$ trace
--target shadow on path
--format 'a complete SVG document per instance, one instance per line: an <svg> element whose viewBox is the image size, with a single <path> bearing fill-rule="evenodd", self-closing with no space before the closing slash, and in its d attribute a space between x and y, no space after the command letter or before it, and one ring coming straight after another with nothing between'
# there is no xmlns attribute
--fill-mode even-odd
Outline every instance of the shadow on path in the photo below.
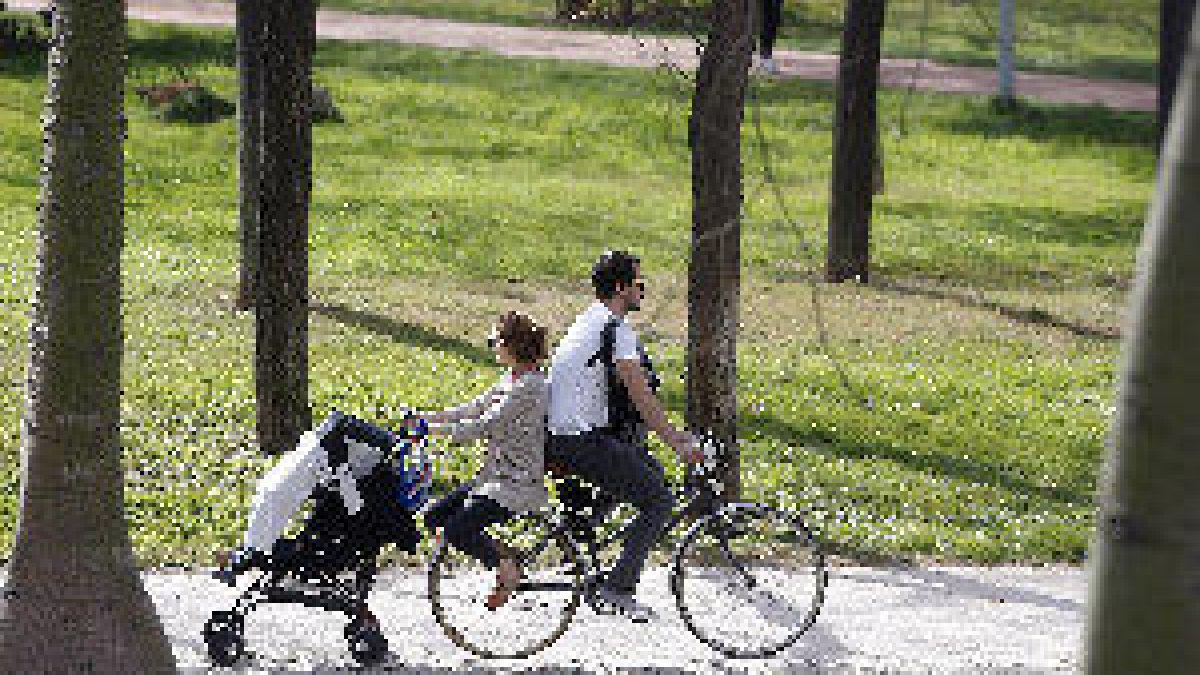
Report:
<svg viewBox="0 0 1200 675"><path fill-rule="evenodd" d="M902 587L926 591L943 591L947 598L966 597L995 602L1027 604L1046 609L1077 613L1084 611L1084 604L1075 600L1060 598L1036 591L998 585L947 570L912 567L899 567L881 571L846 573L833 569L829 576L859 582L879 583L893 588Z"/></svg>

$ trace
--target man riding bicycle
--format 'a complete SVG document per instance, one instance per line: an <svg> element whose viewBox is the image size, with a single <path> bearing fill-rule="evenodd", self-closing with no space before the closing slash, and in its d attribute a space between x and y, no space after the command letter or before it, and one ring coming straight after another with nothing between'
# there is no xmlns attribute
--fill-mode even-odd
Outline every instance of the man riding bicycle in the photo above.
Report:
<svg viewBox="0 0 1200 675"><path fill-rule="evenodd" d="M651 619L654 612L633 599L648 553L663 534L674 502L661 465L645 445L645 429L652 430L686 462L699 462L703 458L692 435L671 425L652 387L653 369L632 328L623 320L628 312L637 311L644 291L639 258L622 251L608 251L593 265L592 282L597 299L575 321L554 353L551 364L546 462L582 479L601 491L603 505L593 510L602 517L615 501L631 504L640 511L632 523L618 563L596 589L597 600L639 622ZM569 510L578 511L586 500L579 484L566 480L560 495ZM596 524L594 515L587 527Z"/></svg>

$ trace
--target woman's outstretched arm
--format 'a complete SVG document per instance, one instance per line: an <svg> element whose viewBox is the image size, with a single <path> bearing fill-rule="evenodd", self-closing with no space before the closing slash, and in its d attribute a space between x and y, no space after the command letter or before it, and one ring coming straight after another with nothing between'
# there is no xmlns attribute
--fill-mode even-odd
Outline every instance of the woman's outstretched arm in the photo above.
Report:
<svg viewBox="0 0 1200 675"><path fill-rule="evenodd" d="M489 407L492 402L497 385L493 385L470 401L460 405L440 411L414 411L413 414L418 417L423 418L432 425L446 424L469 418L478 417Z"/></svg>
<svg viewBox="0 0 1200 675"><path fill-rule="evenodd" d="M472 418L461 418L457 421L446 423L431 423L430 432L448 435L451 441L457 443L468 443L489 436L499 428L517 419L535 409L537 402L536 395L538 391L527 382L518 382L507 394L498 398L481 414Z"/></svg>

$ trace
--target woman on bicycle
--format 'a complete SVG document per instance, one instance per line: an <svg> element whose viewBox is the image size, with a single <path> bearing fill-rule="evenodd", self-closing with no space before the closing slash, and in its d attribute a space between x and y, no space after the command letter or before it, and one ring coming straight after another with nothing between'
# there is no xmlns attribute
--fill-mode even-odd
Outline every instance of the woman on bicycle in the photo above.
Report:
<svg viewBox="0 0 1200 675"><path fill-rule="evenodd" d="M441 528L448 543L497 572L496 585L484 604L494 610L508 601L522 574L511 553L486 534L486 527L506 521L520 513L535 510L547 503L548 496L543 477L543 453L548 397L547 379L538 364L547 356L545 330L524 314L512 311L501 316L488 342L502 365L510 366L498 382L466 404L438 412L417 412L415 417L427 420L430 433L446 434L453 443L467 443L486 438L487 449L478 475L423 511L427 529ZM411 419L408 424L415 425L418 419Z"/></svg>

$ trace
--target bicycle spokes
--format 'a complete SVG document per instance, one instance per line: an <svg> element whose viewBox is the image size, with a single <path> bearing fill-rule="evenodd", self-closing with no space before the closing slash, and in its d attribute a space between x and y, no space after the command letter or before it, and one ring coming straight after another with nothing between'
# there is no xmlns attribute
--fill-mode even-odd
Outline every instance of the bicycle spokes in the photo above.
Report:
<svg viewBox="0 0 1200 675"><path fill-rule="evenodd" d="M545 519L528 514L491 530L493 537L517 556L523 576L507 603L495 610L489 610L484 603L495 584L496 573L446 543L438 548L431 563L429 589L435 617L446 633L457 645L483 658L524 658L552 644L566 629L581 600L583 566L571 541L550 528Z"/></svg>
<svg viewBox="0 0 1200 675"><path fill-rule="evenodd" d="M671 584L683 621L698 638L728 657L768 657L791 644L813 624L823 599L826 580L823 555L798 517L769 507L759 506L742 509L727 509L696 523L678 548Z"/></svg>

